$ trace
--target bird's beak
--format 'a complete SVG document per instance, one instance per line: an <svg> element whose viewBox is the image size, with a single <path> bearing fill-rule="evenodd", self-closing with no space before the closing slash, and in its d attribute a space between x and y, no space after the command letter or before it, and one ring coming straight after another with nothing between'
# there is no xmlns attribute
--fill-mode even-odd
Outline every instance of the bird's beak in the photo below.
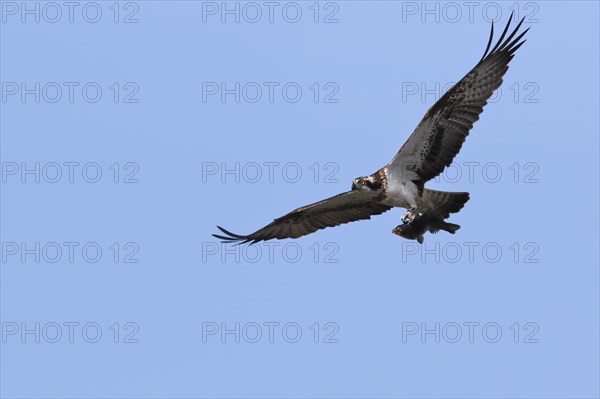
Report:
<svg viewBox="0 0 600 399"><path fill-rule="evenodd" d="M357 185L353 182L351 188L351 190L353 190L357 189Z"/></svg>

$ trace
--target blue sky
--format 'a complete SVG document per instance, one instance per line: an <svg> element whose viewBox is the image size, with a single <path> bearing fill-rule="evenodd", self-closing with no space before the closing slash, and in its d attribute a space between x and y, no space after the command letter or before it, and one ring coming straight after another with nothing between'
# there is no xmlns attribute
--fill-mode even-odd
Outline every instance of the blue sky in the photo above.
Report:
<svg viewBox="0 0 600 399"><path fill-rule="evenodd" d="M103 2L74 4L2 1L1 30L1 322L1 396L6 397L560 397L598 397L599 351L598 195L599 101L598 6L597 2L459 3L371 1L297 2ZM531 29L505 77L451 168L427 187L472 194L465 208L449 220L463 226L457 234L426 235L423 247L390 234L405 210L394 210L372 219L325 230L302 238L248 247L226 247L211 237L219 224L237 233L249 233L293 209L348 190L353 178L374 172L390 160L435 100L479 61L487 43L491 19L502 29L513 10Z"/></svg>

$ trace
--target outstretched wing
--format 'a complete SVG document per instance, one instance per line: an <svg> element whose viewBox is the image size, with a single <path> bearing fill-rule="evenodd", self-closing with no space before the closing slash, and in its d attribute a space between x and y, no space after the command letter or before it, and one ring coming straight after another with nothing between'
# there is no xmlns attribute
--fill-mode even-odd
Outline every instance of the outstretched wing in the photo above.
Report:
<svg viewBox="0 0 600 399"><path fill-rule="evenodd" d="M392 208L378 202L379 198L378 194L357 190L353 190L332 197L297 209L279 218L275 219L272 223L249 235L240 235L232 233L221 227L217 226L225 235L212 234L215 237L229 242L252 243L274 239L297 238L314 232L318 230L350 222L367 219L374 215L381 214Z"/></svg>
<svg viewBox="0 0 600 399"><path fill-rule="evenodd" d="M392 168L402 168L410 179L425 182L439 175L453 160L460 150L470 130L478 119L492 93L502 84L502 78L508 69L508 65L517 50L526 40L519 42L528 29L515 37L524 20L522 19L512 33L505 39L512 18L512 14L505 29L493 49L488 54L493 38L493 23L487 48L480 62L461 80L446 92L427 112L418 126L388 166Z"/></svg>

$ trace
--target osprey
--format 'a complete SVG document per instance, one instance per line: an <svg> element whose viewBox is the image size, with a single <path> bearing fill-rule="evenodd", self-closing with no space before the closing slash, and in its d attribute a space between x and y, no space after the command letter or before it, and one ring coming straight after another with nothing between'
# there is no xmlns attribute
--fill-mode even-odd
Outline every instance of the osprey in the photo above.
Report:
<svg viewBox="0 0 600 399"><path fill-rule="evenodd" d="M490 97L499 86L516 51L526 40L520 41L529 29L516 36L524 20L520 21L512 33L505 38L512 20L512 14L506 27L494 47L490 50L494 35L493 22L488 43L483 56L476 66L442 96L426 113L422 120L392 160L372 175L353 179L351 190L321 201L297 209L275 220L266 226L249 235L237 235L217 226L224 235L212 234L225 242L254 243L274 239L297 238L325 228L360 220L370 219L374 215L379 215L395 207L407 208L407 212L402 217L403 224L396 227L392 232L408 239L415 239L422 243L424 232L444 230L453 234L461 226L443 221L452 214L459 212L469 199L469 194L462 192L444 192L424 188L425 183L439 175L454 159Z"/></svg>

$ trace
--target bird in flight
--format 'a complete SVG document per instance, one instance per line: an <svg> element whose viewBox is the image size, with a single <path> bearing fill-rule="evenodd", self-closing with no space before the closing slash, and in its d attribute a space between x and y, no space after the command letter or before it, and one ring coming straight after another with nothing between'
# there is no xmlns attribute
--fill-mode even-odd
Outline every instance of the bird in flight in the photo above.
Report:
<svg viewBox="0 0 600 399"><path fill-rule="evenodd" d="M389 163L370 176L359 177L353 180L351 190L292 211L253 233L246 235L237 235L217 225L222 234L212 234L225 242L254 243L275 239L298 238L322 229L360 220L365 220L396 207L408 209L402 217L402 223L392 232L407 239L415 239L422 244L424 232L434 233L441 230L454 234L461 226L444 221L452 213L458 213L469 199L469 192L445 192L424 188L425 183L439 175L454 159L490 97L501 84L509 63L517 50L526 40L521 40L529 28L518 34L524 18L518 24L514 30L507 36L512 16L494 47L490 50L494 34L493 22L487 47L481 60L457 83L446 92L427 112L412 134Z"/></svg>

